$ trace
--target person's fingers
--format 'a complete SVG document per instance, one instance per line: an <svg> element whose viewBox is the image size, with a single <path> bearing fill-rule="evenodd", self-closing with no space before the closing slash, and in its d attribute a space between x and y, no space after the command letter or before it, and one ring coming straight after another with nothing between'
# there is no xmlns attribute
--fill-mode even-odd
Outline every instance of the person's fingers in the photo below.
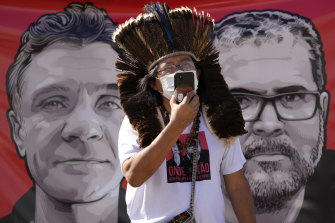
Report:
<svg viewBox="0 0 335 223"><path fill-rule="evenodd" d="M181 103L180 101L180 104L187 104L189 100L188 93L183 99Z"/></svg>
<svg viewBox="0 0 335 223"><path fill-rule="evenodd" d="M174 95L173 94L170 100L170 104L176 104L176 100Z"/></svg>
<svg viewBox="0 0 335 223"><path fill-rule="evenodd" d="M188 92L186 96L184 98L182 102L182 103L186 104L190 103L193 99L194 95L195 97L196 95L195 91L191 91L189 92Z"/></svg>
<svg viewBox="0 0 335 223"><path fill-rule="evenodd" d="M197 94L193 94L195 95L192 95L189 101L189 103L191 106L195 106L198 102L199 104L199 96Z"/></svg>
<svg viewBox="0 0 335 223"><path fill-rule="evenodd" d="M197 100L194 106L196 109L199 109L200 105L200 101L198 100Z"/></svg>
<svg viewBox="0 0 335 223"><path fill-rule="evenodd" d="M196 105L192 105L192 109L193 108L195 113L197 113L199 111L200 103L198 102L196 103L194 104Z"/></svg>

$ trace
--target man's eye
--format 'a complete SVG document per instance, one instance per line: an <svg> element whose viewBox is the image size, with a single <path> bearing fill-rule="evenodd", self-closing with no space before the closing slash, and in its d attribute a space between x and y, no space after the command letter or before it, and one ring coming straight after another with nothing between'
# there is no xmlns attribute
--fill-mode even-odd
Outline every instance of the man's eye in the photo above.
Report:
<svg viewBox="0 0 335 223"><path fill-rule="evenodd" d="M243 109L247 108L252 105L257 103L257 99L250 96L235 96L236 100L240 103L241 109Z"/></svg>
<svg viewBox="0 0 335 223"><path fill-rule="evenodd" d="M280 105L288 109L295 109L299 108L304 105L311 103L315 103L316 102L316 98L313 94L299 93L291 93L293 94L288 94L283 96L279 98L278 102L280 102Z"/></svg>
<svg viewBox="0 0 335 223"><path fill-rule="evenodd" d="M283 96L281 100L283 101L290 102L296 102L304 99L304 95L302 94L291 94Z"/></svg>
<svg viewBox="0 0 335 223"><path fill-rule="evenodd" d="M120 109L121 107L116 103L114 101L108 100L109 101L105 101L100 104L99 104L98 108L103 111L110 112L116 109Z"/></svg>
<svg viewBox="0 0 335 223"><path fill-rule="evenodd" d="M43 102L41 106L43 110L50 111L56 111L61 109L66 108L66 105L63 103L59 101L55 100L50 100L52 101Z"/></svg>

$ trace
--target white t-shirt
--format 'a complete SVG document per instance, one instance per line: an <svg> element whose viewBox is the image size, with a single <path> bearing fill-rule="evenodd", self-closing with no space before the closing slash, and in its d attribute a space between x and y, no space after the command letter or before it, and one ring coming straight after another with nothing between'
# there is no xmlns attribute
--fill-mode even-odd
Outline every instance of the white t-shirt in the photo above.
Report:
<svg viewBox="0 0 335 223"><path fill-rule="evenodd" d="M155 173L145 182L139 187L135 188L128 184L126 194L127 212L132 222L166 222L190 207L191 187L191 171L186 149L179 154L175 151L171 150L166 159ZM242 153L238 138L230 148L226 148L224 141L217 140L208 130L201 115L200 120L199 136L201 147L200 157L198 157L197 174L197 179L195 189L194 212L195 218L197 223L206 223L225 222L224 217L224 201L221 188L221 175L231 174L241 169L245 163L245 159ZM122 124L119 135L119 157L121 164L136 153L140 151L139 147L138 134L132 127L127 117L125 117ZM191 125L184 130L179 139L183 143L190 132Z"/></svg>

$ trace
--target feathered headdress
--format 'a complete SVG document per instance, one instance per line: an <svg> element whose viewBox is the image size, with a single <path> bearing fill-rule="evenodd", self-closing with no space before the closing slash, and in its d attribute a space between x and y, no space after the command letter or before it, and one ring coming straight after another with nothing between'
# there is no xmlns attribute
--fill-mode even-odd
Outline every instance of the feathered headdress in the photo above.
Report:
<svg viewBox="0 0 335 223"><path fill-rule="evenodd" d="M187 54L193 58L201 69L198 91L203 115L206 123L210 131L219 139L225 139L228 145L233 142L233 137L239 135L246 133L244 129L244 122L239 104L231 94L226 83L223 78L218 60L219 52L214 48L210 39L214 26L214 21L209 14L197 13L195 9L193 11L186 7L178 8L171 10L166 3L162 5L159 3L153 3L144 7L145 14L140 14L136 19L132 18L119 26L114 33L113 39L122 50L118 51L119 59L115 66L124 72L118 75L119 79L118 82L121 104L133 127L138 131L139 135L140 146L143 148L149 145L157 136L164 127L160 112L158 109L158 103L154 104L150 104L146 103L146 98L138 98L139 86L143 79L147 78L150 72L160 61L174 55Z"/></svg>

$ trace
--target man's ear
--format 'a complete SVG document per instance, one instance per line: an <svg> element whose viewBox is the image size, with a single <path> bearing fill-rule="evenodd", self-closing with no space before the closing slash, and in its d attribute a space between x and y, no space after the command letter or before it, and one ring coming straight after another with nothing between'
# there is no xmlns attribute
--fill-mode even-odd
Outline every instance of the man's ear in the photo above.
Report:
<svg viewBox="0 0 335 223"><path fill-rule="evenodd" d="M11 136L13 141L16 146L16 147L18 154L21 158L25 157L26 153L25 147L24 146L24 142L26 134L21 121L19 121L19 117L17 117L16 113L12 110L8 110L7 113L7 118L9 122L11 130Z"/></svg>
<svg viewBox="0 0 335 223"><path fill-rule="evenodd" d="M325 122L326 124L328 119L328 115L330 100L330 95L328 91L323 91L322 93L321 91L320 98L320 103L322 115Z"/></svg>

